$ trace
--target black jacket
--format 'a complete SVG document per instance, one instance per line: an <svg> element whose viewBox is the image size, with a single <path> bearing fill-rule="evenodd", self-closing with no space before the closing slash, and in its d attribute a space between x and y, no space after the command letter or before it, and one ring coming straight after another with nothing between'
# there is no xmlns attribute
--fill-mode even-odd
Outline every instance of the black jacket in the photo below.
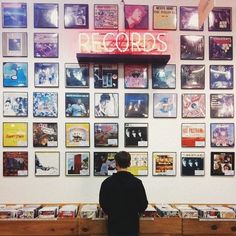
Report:
<svg viewBox="0 0 236 236"><path fill-rule="evenodd" d="M121 171L116 173L104 180L101 186L99 198L99 203L103 210L108 216L108 233L139 233L139 216L147 207L148 203L144 187L141 180L135 177L130 173L125 171Z"/></svg>

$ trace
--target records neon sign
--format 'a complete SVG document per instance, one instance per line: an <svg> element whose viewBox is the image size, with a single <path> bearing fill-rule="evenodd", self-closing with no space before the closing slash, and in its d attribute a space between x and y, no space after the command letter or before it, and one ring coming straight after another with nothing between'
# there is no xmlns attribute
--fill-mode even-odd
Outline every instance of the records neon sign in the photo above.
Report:
<svg viewBox="0 0 236 236"><path fill-rule="evenodd" d="M105 53L114 54L138 54L143 55L141 54L159 55L166 54L168 50L168 46L167 42L168 40L167 33L163 32L136 32L131 31L125 32L112 32L83 32L79 33L78 40L78 49L79 53L97 53L101 54Z"/></svg>

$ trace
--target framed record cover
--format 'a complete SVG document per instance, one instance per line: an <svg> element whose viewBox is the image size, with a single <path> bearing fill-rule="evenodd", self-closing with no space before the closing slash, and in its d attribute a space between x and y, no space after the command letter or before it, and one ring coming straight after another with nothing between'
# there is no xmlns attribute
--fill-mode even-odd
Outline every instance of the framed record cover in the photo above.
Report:
<svg viewBox="0 0 236 236"><path fill-rule="evenodd" d="M177 94L169 93L154 93L153 96L153 114L154 118L176 118L177 116Z"/></svg>
<svg viewBox="0 0 236 236"><path fill-rule="evenodd" d="M119 117L119 94L117 93L95 93L94 98L94 116L97 118L107 118L111 117L116 118L114 117Z"/></svg>
<svg viewBox="0 0 236 236"><path fill-rule="evenodd" d="M233 58L233 37L231 36L209 36L209 60L232 60Z"/></svg>
<svg viewBox="0 0 236 236"><path fill-rule="evenodd" d="M97 29L118 29L118 23L119 25L118 18L119 14L118 9L118 5L116 4L95 4L94 7L94 28Z"/></svg>
<svg viewBox="0 0 236 236"><path fill-rule="evenodd" d="M214 7L210 13L208 17L208 30L211 31L231 31L232 29L232 8L230 7Z"/></svg>
<svg viewBox="0 0 236 236"><path fill-rule="evenodd" d="M181 35L180 37L180 41L181 49L180 47L181 60L204 60L204 36L194 35Z"/></svg>
<svg viewBox="0 0 236 236"><path fill-rule="evenodd" d="M211 176L234 176L235 174L235 153L233 152L211 152Z"/></svg>
<svg viewBox="0 0 236 236"><path fill-rule="evenodd" d="M28 49L27 32L3 32L2 35L2 56L5 57L27 57L28 53Z"/></svg>
<svg viewBox="0 0 236 236"><path fill-rule="evenodd" d="M58 58L59 50L59 46L58 33L34 33L34 57L37 58Z"/></svg>
<svg viewBox="0 0 236 236"><path fill-rule="evenodd" d="M131 164L129 168L128 166L128 171L132 173L133 175L138 176L147 176L148 174L148 152L130 152L131 158Z"/></svg>
<svg viewBox="0 0 236 236"><path fill-rule="evenodd" d="M64 24L65 28L69 28L84 29L88 29L89 27L89 18L88 16L89 8L88 4L64 4Z"/></svg>
<svg viewBox="0 0 236 236"><path fill-rule="evenodd" d="M59 176L60 174L60 152L35 152L35 176Z"/></svg>
<svg viewBox="0 0 236 236"><path fill-rule="evenodd" d="M90 101L89 93L65 93L65 113L66 117L89 117L90 111L90 104L89 99Z"/></svg>
<svg viewBox="0 0 236 236"><path fill-rule="evenodd" d="M210 94L210 110L211 118L233 118L234 116L234 94Z"/></svg>
<svg viewBox="0 0 236 236"><path fill-rule="evenodd" d="M181 88L184 89L204 89L205 87L205 65L181 65Z"/></svg>
<svg viewBox="0 0 236 236"><path fill-rule="evenodd" d="M28 87L28 63L26 62L3 62L3 87Z"/></svg>
<svg viewBox="0 0 236 236"><path fill-rule="evenodd" d="M176 65L174 64L168 64L164 66L156 65L152 65L152 88L155 89L175 89L176 87Z"/></svg>
<svg viewBox="0 0 236 236"><path fill-rule="evenodd" d="M125 29L148 29L149 20L148 17L149 16L148 5L126 5L126 4L124 5Z"/></svg>
<svg viewBox="0 0 236 236"><path fill-rule="evenodd" d="M204 176L205 174L204 165L205 153L203 152L181 152L181 175L184 176Z"/></svg>
<svg viewBox="0 0 236 236"><path fill-rule="evenodd" d="M206 127L205 123L183 123L182 126L182 132L181 139L182 147L205 147L206 141Z"/></svg>
<svg viewBox="0 0 236 236"><path fill-rule="evenodd" d="M4 122L3 125L3 147L27 147L28 145L28 123L26 122Z"/></svg>
<svg viewBox="0 0 236 236"><path fill-rule="evenodd" d="M27 117L28 115L28 93L26 92L3 92L3 116L6 117Z"/></svg>
<svg viewBox="0 0 236 236"><path fill-rule="evenodd" d="M28 152L24 151L20 152L6 151L8 152L3 152L3 176L15 176L13 177L20 176L28 176Z"/></svg>
<svg viewBox="0 0 236 236"><path fill-rule="evenodd" d="M144 118L148 118L148 102L149 98L147 93L126 93L125 96L125 117L129 117Z"/></svg>
<svg viewBox="0 0 236 236"><path fill-rule="evenodd" d="M143 89L148 88L148 65L132 64L125 64L124 67L124 87L127 88Z"/></svg>
<svg viewBox="0 0 236 236"><path fill-rule="evenodd" d="M65 155L66 171L66 176L89 176L90 174L90 153L88 152L66 152Z"/></svg>
<svg viewBox="0 0 236 236"><path fill-rule="evenodd" d="M90 145L90 124L88 123L66 123L65 126L65 135L66 135L65 139L65 143L66 147L89 147Z"/></svg>
<svg viewBox="0 0 236 236"><path fill-rule="evenodd" d="M118 123L94 123L94 146L97 147L118 147L118 142L119 132Z"/></svg>
<svg viewBox="0 0 236 236"><path fill-rule="evenodd" d="M206 114L206 101L205 94L182 94L182 118L205 118Z"/></svg>
<svg viewBox="0 0 236 236"><path fill-rule="evenodd" d="M125 123L124 125L125 131L125 135L124 146L127 147L148 147L148 123Z"/></svg>
<svg viewBox="0 0 236 236"><path fill-rule="evenodd" d="M27 28L27 4L25 3L14 2L10 3L12 2L5 3L7 2L3 2L1 3L2 13L2 27L5 28Z"/></svg>
<svg viewBox="0 0 236 236"><path fill-rule="evenodd" d="M67 63L65 65L65 87L70 88L89 88L89 64L68 63Z"/></svg>
<svg viewBox="0 0 236 236"><path fill-rule="evenodd" d="M177 153L175 152L154 152L152 153L153 167L153 176L175 176L176 174L176 159Z"/></svg>
<svg viewBox="0 0 236 236"><path fill-rule="evenodd" d="M234 147L235 143L235 132L234 123L211 123L210 126L211 143L211 147L221 147L219 148L226 147Z"/></svg>
<svg viewBox="0 0 236 236"><path fill-rule="evenodd" d="M153 29L156 30L176 30L177 26L177 6L156 5L155 5L153 7Z"/></svg>
<svg viewBox="0 0 236 236"><path fill-rule="evenodd" d="M56 123L39 123L33 122L33 147L57 147L58 145L58 124Z"/></svg>
<svg viewBox="0 0 236 236"><path fill-rule="evenodd" d="M59 87L59 63L35 63L34 66L34 83L35 87Z"/></svg>
<svg viewBox="0 0 236 236"><path fill-rule="evenodd" d="M34 28L58 28L59 22L59 4L55 3L34 3Z"/></svg>
<svg viewBox="0 0 236 236"><path fill-rule="evenodd" d="M234 66L232 65L210 65L210 89L233 89L234 73Z"/></svg>
<svg viewBox="0 0 236 236"><path fill-rule="evenodd" d="M116 153L117 152L94 152L94 176L111 176L112 174L117 172L116 169L116 165L114 157L115 157Z"/></svg>

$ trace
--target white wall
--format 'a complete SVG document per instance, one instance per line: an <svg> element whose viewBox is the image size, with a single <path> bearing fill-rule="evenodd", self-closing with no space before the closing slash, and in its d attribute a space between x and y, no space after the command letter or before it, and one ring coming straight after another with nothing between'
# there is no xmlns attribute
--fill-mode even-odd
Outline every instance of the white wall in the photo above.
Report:
<svg viewBox="0 0 236 236"><path fill-rule="evenodd" d="M95 151L93 137L93 122L106 122L107 120L94 118L93 109L93 102L94 92L104 91L93 89L92 66L90 68L90 89L84 90L91 93L90 109L91 113L89 119L79 119L78 122L91 122L91 132L90 149L66 149L64 143L64 122L76 122L76 119L65 118L64 111L64 93L74 91L64 87L64 63L76 63L77 37L78 30L64 29L63 15L64 11L63 3L77 3L79 1L66 0L51 1L29 0L20 2L27 2L28 8L28 29L0 29L4 32L18 31L23 32L28 32L28 58L1 58L0 73L2 77L2 62L26 61L29 66L29 88L3 88L1 83L1 91L29 91L29 118L8 118L1 116L1 121L27 121L29 126L29 145L26 149L29 153L29 177L3 177L2 158L2 152L9 150L23 150L23 148L0 148L0 203L21 203L66 202L98 202L98 196L100 185L104 177L93 177L93 152ZM149 83L149 89L136 91L149 93L149 119L132 119L124 118L124 94L131 91L124 89L123 72L123 66L119 64L119 90L108 90L120 93L119 102L119 118L108 119L113 122L119 122L119 148L109 149L99 147L99 151L118 151L124 149L124 122L149 122L149 148L129 148L128 151L148 151L149 165L148 177L139 178L143 181L150 202L165 203L235 203L236 190L235 185L236 177L216 177L210 176L210 151L234 151L230 149L218 149L210 148L210 132L209 123L214 122L234 122L236 119L210 119L209 102L209 94L216 92L209 90L209 64L233 64L235 61L208 61L208 35L233 35L235 46L236 29L235 21L233 20L232 32L208 32L207 21L203 32L194 32L174 31L170 33L172 37L171 41L172 45L170 64L176 64L176 90L160 91L178 93L178 114L177 119L153 119L153 93L160 92L151 88L151 79ZM50 119L45 119L45 122L58 122L59 136L58 148L52 149L60 152L60 177L34 177L34 151L43 151L32 146L32 122L43 121L39 118L33 118L32 111L32 92L44 90L39 88L34 88L34 62L42 62L59 62L60 72L60 87L47 90L59 92L59 113L58 118ZM206 79L205 90L200 92L206 93L206 103L207 111L206 118L185 120L181 118L181 94L193 91L181 90L180 79L180 64L206 64ZM59 3L59 10L60 20L58 29L33 29L33 6L34 2ZM33 57L33 32L59 32L59 58L53 59L42 59ZM90 151L91 163L89 177L65 177L65 151L75 151ZM205 61L180 61L180 35L205 35ZM180 171L180 151L205 151L205 177L182 177ZM177 152L177 175L173 177L152 177L152 151L161 151ZM193 123L206 123L206 148L181 148L181 124L186 122ZM193 6L198 4L198 0L163 0L155 1L127 0L125 4L145 4L149 2L149 29L152 30L152 4L160 5ZM93 31L93 3L116 3L120 5L120 1L109 0L105 1L89 1L89 28ZM236 17L236 2L232 0L221 1L216 0L216 6L233 6L233 16ZM0 111L2 111L2 102L0 102ZM120 25L124 18L120 17ZM3 132L0 128L0 138ZM232 94L235 90L227 91ZM88 3L83 0L79 3ZM6 0L3 2L11 2L10 0ZM0 45L2 40L0 35ZM2 25L0 18L0 26Z"/></svg>

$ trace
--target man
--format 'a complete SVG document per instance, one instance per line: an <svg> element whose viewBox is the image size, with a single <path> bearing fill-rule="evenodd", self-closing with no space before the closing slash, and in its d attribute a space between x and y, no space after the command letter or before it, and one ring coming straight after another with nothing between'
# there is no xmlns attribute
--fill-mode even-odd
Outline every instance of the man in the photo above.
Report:
<svg viewBox="0 0 236 236"><path fill-rule="evenodd" d="M137 178L132 175L127 169L130 165L131 157L129 153L124 151L116 153L115 158L117 173L115 173L111 176L104 180L101 186L99 198L99 203L103 210L108 216L108 236L139 236L139 216L147 207L148 203L144 187L141 181Z"/></svg>
<svg viewBox="0 0 236 236"><path fill-rule="evenodd" d="M71 104L73 105L69 104L68 105L68 106L66 110L66 116L79 117L85 116L87 115L87 111L85 106L81 99L79 98L78 97L77 103Z"/></svg>

